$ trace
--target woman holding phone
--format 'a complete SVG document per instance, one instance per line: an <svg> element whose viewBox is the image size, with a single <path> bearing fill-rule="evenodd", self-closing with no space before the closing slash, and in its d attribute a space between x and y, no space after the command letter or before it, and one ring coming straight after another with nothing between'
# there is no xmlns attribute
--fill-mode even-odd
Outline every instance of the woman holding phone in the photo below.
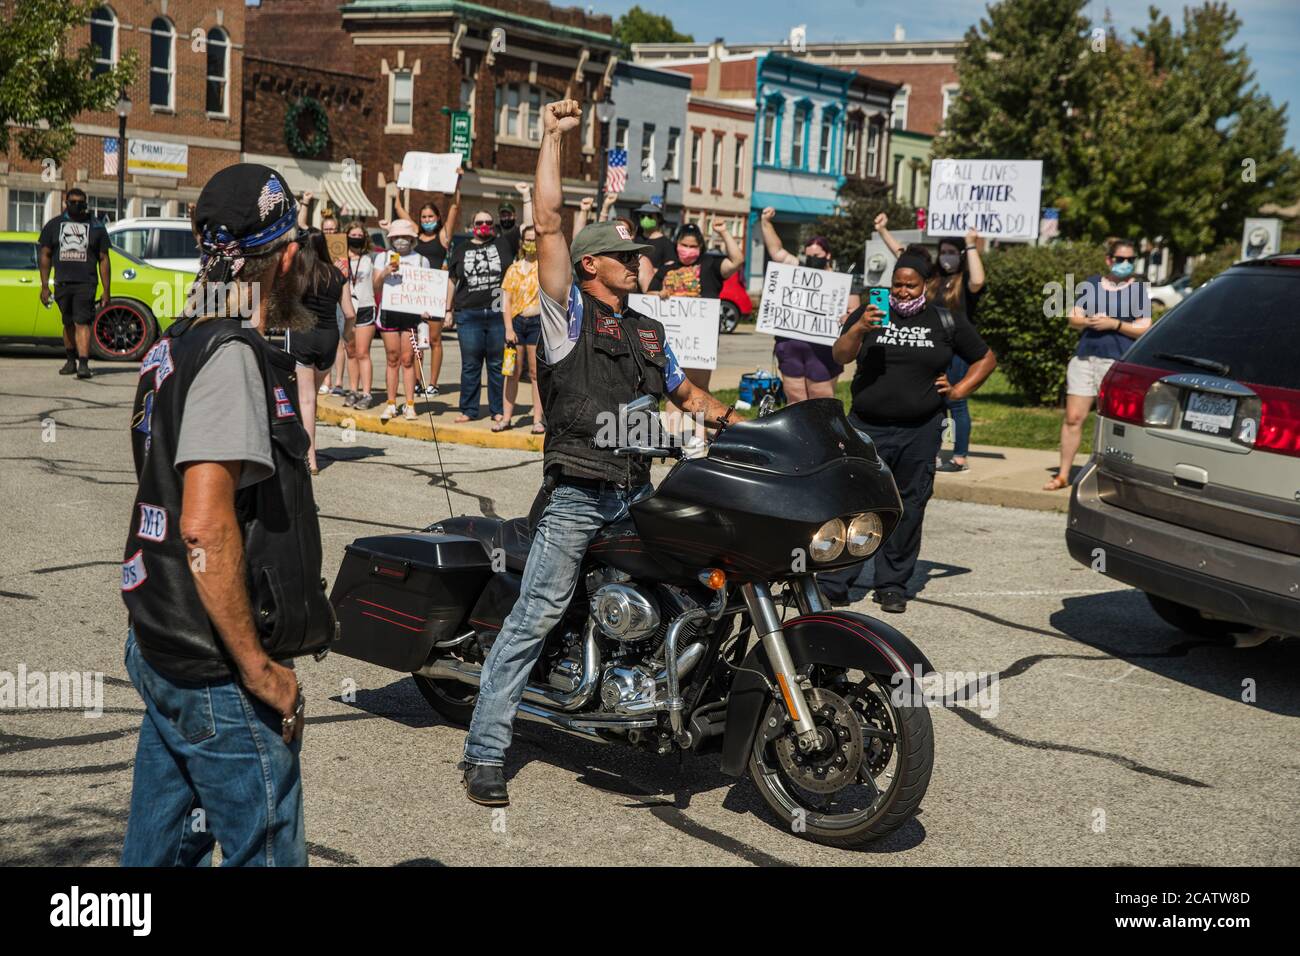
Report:
<svg viewBox="0 0 1300 956"><path fill-rule="evenodd" d="M831 352L837 364L857 363L851 389L850 423L874 444L881 459L893 472L904 507L898 527L873 558L875 599L884 611L900 613L906 610L908 587L919 554L925 509L932 491L946 401L965 398L978 388L996 368L996 357L963 313L954 313L929 299L925 288L935 269L925 248L913 245L900 253L892 275L887 311L872 303L871 298L849 315ZM819 577L831 600L842 601L864 565ZM945 372L955 354L969 363L969 370L959 382L950 383Z"/></svg>

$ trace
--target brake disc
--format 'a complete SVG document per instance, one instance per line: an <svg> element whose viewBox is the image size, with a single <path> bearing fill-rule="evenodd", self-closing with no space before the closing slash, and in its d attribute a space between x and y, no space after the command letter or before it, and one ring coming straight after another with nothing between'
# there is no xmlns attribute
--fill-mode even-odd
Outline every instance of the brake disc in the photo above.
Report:
<svg viewBox="0 0 1300 956"><path fill-rule="evenodd" d="M846 699L824 688L814 688L804 692L819 738L819 747L805 752L797 746L797 736L792 727L774 742L774 749L780 766L790 780L798 786L812 793L825 794L834 793L855 782L864 753L863 735L859 719Z"/></svg>
<svg viewBox="0 0 1300 956"><path fill-rule="evenodd" d="M887 708L877 695L865 689L860 696L854 698L854 704L858 709L861 720L866 722L872 728L863 735L871 737L866 746L866 763L872 773L877 774L883 771L889 763L894 749L892 725Z"/></svg>

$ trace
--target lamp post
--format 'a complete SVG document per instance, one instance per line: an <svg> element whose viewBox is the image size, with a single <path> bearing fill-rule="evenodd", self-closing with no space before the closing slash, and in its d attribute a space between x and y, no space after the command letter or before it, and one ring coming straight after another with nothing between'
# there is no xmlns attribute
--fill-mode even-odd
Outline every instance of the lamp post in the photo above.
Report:
<svg viewBox="0 0 1300 956"><path fill-rule="evenodd" d="M126 163L126 122L132 108L132 102L123 89L116 106L116 112L119 119L118 145L116 220L120 221L123 217L124 209L124 186Z"/></svg>
<svg viewBox="0 0 1300 956"><path fill-rule="evenodd" d="M615 103L607 97L595 104L596 117L601 126L601 153L602 157L601 170L596 201L596 212L598 219L603 205L607 175L608 155L610 142L609 131L609 125L615 118Z"/></svg>

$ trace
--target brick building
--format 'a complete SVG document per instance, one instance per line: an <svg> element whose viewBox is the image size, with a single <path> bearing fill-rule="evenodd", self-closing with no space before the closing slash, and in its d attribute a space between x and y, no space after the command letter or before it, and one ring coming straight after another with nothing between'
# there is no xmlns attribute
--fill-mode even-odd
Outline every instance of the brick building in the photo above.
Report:
<svg viewBox="0 0 1300 956"><path fill-rule="evenodd" d="M206 181L218 170L239 161L245 0L114 0L93 10L89 21L70 41L79 47L89 40L98 48L97 61L108 66L129 50L136 50L141 65L136 79L125 91L132 107L127 120L126 215L184 215ZM75 120L76 146L60 166L24 160L13 141L0 171L0 229L32 229L60 211L63 191L75 184L87 191L94 214L110 220L116 213L117 175L105 172L105 140L117 141L118 117L115 112L84 113Z"/></svg>
<svg viewBox="0 0 1300 956"><path fill-rule="evenodd" d="M566 219L584 196L594 197L601 168L598 144L601 135L592 104L607 93L618 58L610 18L535 0L351 0L264 0L247 13L252 67L267 78L245 93L251 112L244 134L247 154L276 152L293 160L298 172L314 172L333 197L334 187L324 180L355 174L362 193L381 217L392 216L397 169L407 151L451 152L451 110L469 111L472 127L471 168L462 179L465 222L477 206L494 211L501 200L518 197L513 184L533 179L541 136L541 106L568 94L584 103L583 132L567 141L562 170L566 186ZM295 68L300 92L335 87L327 113L331 130L344 130L319 157L292 158L283 137L283 112L295 98ZM289 183L299 190L306 175Z"/></svg>
<svg viewBox="0 0 1300 956"><path fill-rule="evenodd" d="M711 218L721 217L743 249L747 246L753 167L754 106L752 100L713 98L692 92L687 107L687 122L690 133L685 160L683 219L697 223L708 238Z"/></svg>

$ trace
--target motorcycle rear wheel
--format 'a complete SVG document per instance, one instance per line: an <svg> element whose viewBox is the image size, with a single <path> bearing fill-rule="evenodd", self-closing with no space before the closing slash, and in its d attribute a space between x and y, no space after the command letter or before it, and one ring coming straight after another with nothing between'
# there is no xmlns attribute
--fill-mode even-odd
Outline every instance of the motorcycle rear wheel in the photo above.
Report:
<svg viewBox="0 0 1300 956"><path fill-rule="evenodd" d="M868 674L855 683L846 684L842 678L836 686L841 695L826 695L822 699L828 706L832 699L847 702L860 721L863 747L852 781L831 793L817 793L804 789L783 765L777 750L781 733L767 740L761 731L750 754L749 775L769 809L795 834L823 845L855 850L896 831L913 816L924 798L933 768L933 726L926 706L898 705L890 699L890 689ZM763 728L773 720L788 733L792 730L783 705L774 699L763 719ZM814 720L820 727L829 723L814 706ZM839 799L847 801L841 812L831 812ZM820 694L826 682L813 680Z"/></svg>
<svg viewBox="0 0 1300 956"><path fill-rule="evenodd" d="M460 726L469 727L478 694L476 687L453 680L435 679L416 674L412 674L416 685L431 707L451 723Z"/></svg>

